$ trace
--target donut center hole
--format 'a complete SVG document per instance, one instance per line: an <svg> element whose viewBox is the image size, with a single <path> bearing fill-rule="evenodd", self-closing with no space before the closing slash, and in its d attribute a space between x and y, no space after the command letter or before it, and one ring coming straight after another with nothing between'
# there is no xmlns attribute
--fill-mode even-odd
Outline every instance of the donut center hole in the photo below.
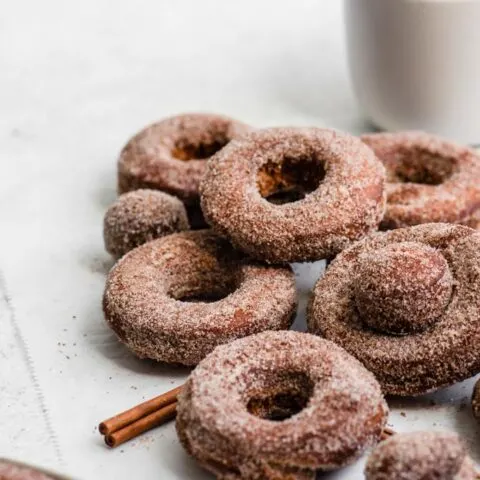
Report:
<svg viewBox="0 0 480 480"><path fill-rule="evenodd" d="M257 187L261 196L271 203L276 204L282 204L291 203L303 199L309 193L317 189L325 176L325 170L323 164L316 159L307 157L291 157L287 156L280 162L268 161L258 170L257 177Z"/></svg>
<svg viewBox="0 0 480 480"><path fill-rule="evenodd" d="M308 376L302 373L295 373L286 375L276 376L266 381L259 392L253 392L247 404L247 409L250 414L263 419L273 421L283 421L301 412L307 405L313 393L313 383Z"/></svg>
<svg viewBox="0 0 480 480"><path fill-rule="evenodd" d="M421 149L417 149L412 152L409 152L401 157L399 161L396 159L396 165L394 169L394 177L392 180L398 183L412 183L428 185L439 185L445 182L453 173L455 169L456 163L455 159L448 157L440 157Z"/></svg>
<svg viewBox="0 0 480 480"><path fill-rule="evenodd" d="M238 281L235 275L230 272L223 272L216 275L217 272L207 272L203 273L197 272L194 278L188 279L188 273L184 282L176 284L170 286L169 295L176 300L189 303L212 303L217 302L225 298L232 293L238 288Z"/></svg>
<svg viewBox="0 0 480 480"><path fill-rule="evenodd" d="M194 303L213 303L223 299L227 297L231 292L206 292L204 293L197 293L187 294L181 297L175 299L183 302Z"/></svg>
<svg viewBox="0 0 480 480"><path fill-rule="evenodd" d="M224 134L221 134L208 139L203 139L195 142L190 139L182 139L178 140L172 152L172 156L177 159L182 161L197 160L204 160L209 158L219 151L229 143L230 139Z"/></svg>

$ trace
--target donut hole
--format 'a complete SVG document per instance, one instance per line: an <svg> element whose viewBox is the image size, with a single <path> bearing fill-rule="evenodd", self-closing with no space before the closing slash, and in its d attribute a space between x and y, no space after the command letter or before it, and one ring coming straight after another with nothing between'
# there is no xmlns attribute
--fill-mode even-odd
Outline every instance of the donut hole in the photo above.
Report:
<svg viewBox="0 0 480 480"><path fill-rule="evenodd" d="M176 300L184 302L193 303L213 303L221 300L225 298L235 290L230 291L222 292L212 292L188 293L184 295L180 298L176 298Z"/></svg>
<svg viewBox="0 0 480 480"><path fill-rule="evenodd" d="M393 170L393 177L392 181L402 183L412 183L428 185L439 185L445 182L454 172L456 165L456 160L451 157L441 157L425 150L417 148L406 152L395 159L395 167Z"/></svg>
<svg viewBox="0 0 480 480"><path fill-rule="evenodd" d="M182 161L199 160L204 160L209 158L219 151L229 143L230 139L225 132L211 137L199 139L196 141L191 138L182 138L177 141L172 152L172 156L177 159Z"/></svg>
<svg viewBox="0 0 480 480"><path fill-rule="evenodd" d="M225 269L222 273L216 272L196 272L192 275L185 274L184 281L180 280L170 285L168 295L178 301L193 303L211 303L218 302L234 292L238 288L239 280L235 267L233 271L229 272Z"/></svg>
<svg viewBox="0 0 480 480"><path fill-rule="evenodd" d="M354 282L353 289L356 309L365 325L377 331L390 334L402 335L422 332L436 323L446 311L451 300L453 288L453 280L448 263L440 252L426 245L415 242L398 242L360 256L357 266L357 277Z"/></svg>
<svg viewBox="0 0 480 480"><path fill-rule="evenodd" d="M325 176L325 172L324 165L315 158L305 157L295 157L285 156L281 162L277 162L270 160L260 167L257 173L257 187L261 196L271 203L280 205L301 200L309 193L316 190Z"/></svg>
<svg viewBox="0 0 480 480"><path fill-rule="evenodd" d="M264 420L277 421L282 421L292 417L302 411L307 405L313 393L314 385L310 378L305 374L296 372L294 373L281 374L273 375L270 373L268 378L260 381L261 384L257 390L251 393L247 405L247 409L249 413Z"/></svg>

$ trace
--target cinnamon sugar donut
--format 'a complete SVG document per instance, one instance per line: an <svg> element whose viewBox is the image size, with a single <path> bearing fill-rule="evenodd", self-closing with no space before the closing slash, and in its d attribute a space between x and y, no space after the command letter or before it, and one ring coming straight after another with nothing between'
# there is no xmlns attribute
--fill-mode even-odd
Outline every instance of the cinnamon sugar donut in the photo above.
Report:
<svg viewBox="0 0 480 480"><path fill-rule="evenodd" d="M472 398L472 410L474 418L480 422L480 378L476 383L473 391Z"/></svg>
<svg viewBox="0 0 480 480"><path fill-rule="evenodd" d="M122 342L138 356L171 363L195 365L216 346L244 336L266 330L287 329L292 323L296 308L296 295L294 275L289 267L272 267L256 264L234 250L228 242L207 230L178 233L152 241L129 252L117 263L108 276L103 305L106 320Z"/></svg>
<svg viewBox="0 0 480 480"><path fill-rule="evenodd" d="M364 450L378 441L387 419L388 409L375 378L360 363L335 344L308 334L290 331L261 333L218 347L199 364L190 376L179 397L176 426L180 440L184 447L205 468L222 480L251 479L273 480L280 479L303 480L314 479L316 469L331 470L351 463L361 455Z"/></svg>
<svg viewBox="0 0 480 480"><path fill-rule="evenodd" d="M447 224L426 224L372 235L339 254L315 286L308 313L308 330L337 343L363 362L366 367L376 375L386 394L412 395L425 393L467 378L480 372L480 295L480 234L467 227Z"/></svg>
<svg viewBox="0 0 480 480"><path fill-rule="evenodd" d="M12 461L3 459L0 458L0 480L61 480L65 477L60 477L57 475L52 475L32 467Z"/></svg>
<svg viewBox="0 0 480 480"><path fill-rule="evenodd" d="M185 208L182 202L177 198L160 191L148 190L144 189L129 192L122 195L113 203L107 211L104 218L104 240L106 250L114 256L121 256L136 247L151 240L173 233L190 229Z"/></svg>
<svg viewBox="0 0 480 480"><path fill-rule="evenodd" d="M381 225L382 230L433 222L466 223L480 209L480 156L472 149L454 144L436 136L420 132L400 132L398 133L381 133L364 135L360 138L373 150L386 167L387 173L387 209Z"/></svg>
<svg viewBox="0 0 480 480"><path fill-rule="evenodd" d="M210 159L201 188L201 204L206 220L220 234L228 236L235 245L252 256L273 263L311 261L333 256L353 241L376 229L382 217L385 203L384 190L384 169L371 150L352 136L331 130L315 128L273 128L254 132L232 142Z"/></svg>
<svg viewBox="0 0 480 480"><path fill-rule="evenodd" d="M118 193L145 188L162 190L178 197L188 205L199 205L198 187L206 167L206 159L226 145L231 139L248 131L250 127L225 116L210 114L184 114L171 117L147 127L132 138L122 150L118 163Z"/></svg>
<svg viewBox="0 0 480 480"><path fill-rule="evenodd" d="M400 479L411 480L474 480L479 479L473 461L467 453L465 446L457 434L448 432L414 432L410 433L397 434L379 444L368 459L365 470L365 480L385 480Z"/></svg>

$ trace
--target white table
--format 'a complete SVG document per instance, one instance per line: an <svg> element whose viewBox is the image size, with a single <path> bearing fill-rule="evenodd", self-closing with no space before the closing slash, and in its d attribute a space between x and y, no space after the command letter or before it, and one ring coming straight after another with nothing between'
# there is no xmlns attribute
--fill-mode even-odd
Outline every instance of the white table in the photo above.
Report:
<svg viewBox="0 0 480 480"><path fill-rule="evenodd" d="M115 197L115 159L127 137L148 123L171 114L188 111L211 111L229 114L253 125L311 125L336 127L356 133L368 129L353 100L346 71L340 0L243 0L237 3L218 0L155 0L131 1L83 0L78 2L18 0L3 4L0 27L0 160L2 169L0 193L0 267L2 271L0 305L0 454L55 468L81 479L210 479L182 452L171 423L113 451L106 450L95 428L99 420L181 383L189 372L135 359L115 338L103 322L100 304L105 275L112 262L103 249L101 228L103 212ZM478 434L467 407L471 381L436 395L437 405L430 405L431 397L392 403L391 423L399 430L422 428L453 428L462 432L472 444ZM302 302L297 327L304 328L303 307L308 291L319 274L318 266L305 265L298 283ZM335 478L361 478L361 462L347 472L339 472Z"/></svg>

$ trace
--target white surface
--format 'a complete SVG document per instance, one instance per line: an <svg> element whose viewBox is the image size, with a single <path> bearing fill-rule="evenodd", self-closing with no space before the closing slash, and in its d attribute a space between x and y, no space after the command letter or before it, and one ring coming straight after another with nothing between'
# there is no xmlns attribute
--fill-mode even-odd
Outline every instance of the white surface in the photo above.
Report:
<svg viewBox="0 0 480 480"><path fill-rule="evenodd" d="M424 130L466 143L480 144L480 51L480 0L415 0L398 0L394 1L376 0L346 0L346 18L348 30L350 64L357 93L364 109L377 126L391 130Z"/></svg>
<svg viewBox="0 0 480 480"><path fill-rule="evenodd" d="M19 0L3 5L0 21L0 158L2 173L0 192L0 266L3 276L0 304L0 456L10 456L64 471L79 479L208 479L180 448L171 423L113 451L106 450L95 427L100 420L181 383L188 372L134 359L115 339L103 322L100 304L105 275L112 262L102 248L101 228L103 213L115 196L115 160L120 148L130 135L150 121L178 112L203 110L226 113L258 126L286 124L328 125L359 133L366 128L352 97L346 74L340 3L329 0L227 2L220 0L121 1L85 0L78 2ZM466 384L447 391L434 408L427 399L393 403L391 422L398 430L421 428L453 428L462 432L471 443L478 437L467 404L471 386ZM307 294L319 272L306 264L298 284L303 306L296 326L304 328L303 309ZM361 462L347 472L340 472L336 478L361 478ZM30 370L24 361L27 355L34 359Z"/></svg>

